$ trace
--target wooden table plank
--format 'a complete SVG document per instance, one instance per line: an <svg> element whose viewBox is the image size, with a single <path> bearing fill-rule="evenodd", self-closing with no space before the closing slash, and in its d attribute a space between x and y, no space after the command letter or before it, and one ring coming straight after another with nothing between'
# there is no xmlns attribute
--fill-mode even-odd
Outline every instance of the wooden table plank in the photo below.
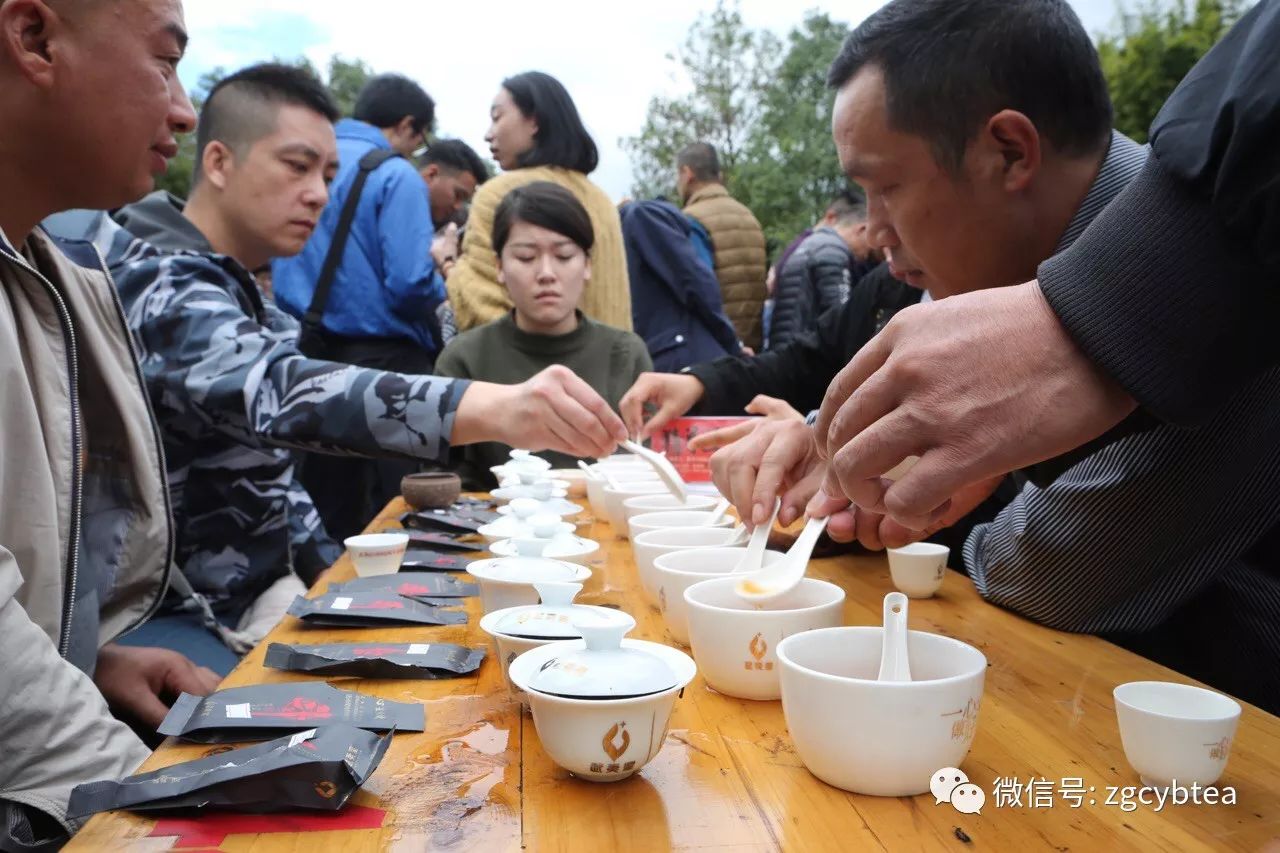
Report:
<svg viewBox="0 0 1280 853"><path fill-rule="evenodd" d="M345 680L343 686L387 698L426 702L427 733L397 735L384 763L353 802L389 811L380 830L230 835L217 848L226 851L499 850L654 850L1017 849L1257 849L1280 840L1280 719L1246 705L1226 774L1219 784L1237 789L1237 806L1140 806L1129 812L1104 804L1107 786L1138 786L1120 746L1111 692L1116 683L1138 679L1190 680L1096 638L1054 632L985 603L962 575L951 573L937 598L911 602L912 627L957 637L982 649L991 663L975 743L963 769L989 796L981 815L962 815L931 797L884 799L850 794L820 783L804 769L792 747L779 702L755 702L722 696L695 678L677 704L665 748L639 775L618 784L583 782L554 765L540 747L532 719L509 700L492 654L475 677L430 682ZM642 596L628 543L616 539L603 520L584 531L604 545L580 601L622 608L637 619L635 637L671 643L659 612ZM846 588L846 624L876 624L890 583L884 558L850 556L814 561L810 573ZM273 631L268 641L430 640L487 646L478 624L478 600L471 600L468 625L441 628L359 629L303 629L290 617ZM73 841L70 850L170 850L173 838L145 838L155 821L123 812L97 816ZM1095 788L1076 809L1056 797L1053 808L996 807L992 792L996 777L1061 779L1076 776ZM265 644L245 658L224 686L309 679L261 667ZM152 769L199 756L210 747L166 742L144 767ZM397 502L370 527L387 527L403 509ZM327 577L347 579L353 570L344 556Z"/></svg>

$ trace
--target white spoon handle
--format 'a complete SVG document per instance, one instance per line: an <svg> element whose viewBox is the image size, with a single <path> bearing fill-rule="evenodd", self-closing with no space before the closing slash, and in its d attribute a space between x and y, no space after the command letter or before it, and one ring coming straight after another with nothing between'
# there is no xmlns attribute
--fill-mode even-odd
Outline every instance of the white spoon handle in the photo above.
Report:
<svg viewBox="0 0 1280 853"><path fill-rule="evenodd" d="M713 509L708 520L704 521L704 526L712 526L718 524L723 518L730 506L729 500L723 497Z"/></svg>
<svg viewBox="0 0 1280 853"><path fill-rule="evenodd" d="M773 514L768 521L755 527L752 533L744 555L735 567L732 573L747 573L760 571L763 566L763 560L769 535L772 530L780 505L780 500L775 505Z"/></svg>
<svg viewBox="0 0 1280 853"><path fill-rule="evenodd" d="M911 681L911 677L908 658L907 635L908 598L903 594L896 591L885 596L883 610L883 643L881 663L878 680L883 681Z"/></svg>

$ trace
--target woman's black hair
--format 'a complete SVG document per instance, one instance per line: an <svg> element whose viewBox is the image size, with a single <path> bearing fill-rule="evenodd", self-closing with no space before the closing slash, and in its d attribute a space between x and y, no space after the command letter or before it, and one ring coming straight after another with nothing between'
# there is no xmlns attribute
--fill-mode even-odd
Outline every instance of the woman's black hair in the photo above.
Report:
<svg viewBox="0 0 1280 853"><path fill-rule="evenodd" d="M588 212L572 192L558 184L548 181L538 181L511 189L498 204L492 228L492 242L495 253L501 255L515 222L524 222L550 230L571 240L587 253L591 251L594 241L594 230Z"/></svg>
<svg viewBox="0 0 1280 853"><path fill-rule="evenodd" d="M558 80L543 72L529 71L508 78L501 83L521 113L536 120L537 128L533 148L518 157L519 167L553 165L589 174L598 166L598 148L583 124L576 107L568 92Z"/></svg>

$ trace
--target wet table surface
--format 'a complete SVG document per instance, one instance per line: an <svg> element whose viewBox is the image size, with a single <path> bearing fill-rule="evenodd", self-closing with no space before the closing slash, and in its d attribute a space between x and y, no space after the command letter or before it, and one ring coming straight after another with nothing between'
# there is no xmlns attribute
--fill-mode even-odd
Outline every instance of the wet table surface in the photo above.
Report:
<svg viewBox="0 0 1280 853"><path fill-rule="evenodd" d="M983 602L964 576L951 571L937 597L911 603L912 628L950 635L979 647L990 661L975 742L961 769L988 794L981 814L963 814L928 795L890 799L856 795L827 786L808 773L793 750L780 703L739 700L716 694L697 677L677 703L664 748L639 774L613 785L580 781L552 763L540 746L532 718L510 700L488 638L479 628L479 599L468 599L469 624L441 628L304 629L290 616L226 678L223 687L308 680L308 676L263 669L264 650L268 642L439 641L491 648L482 668L472 677L435 681L333 679L339 686L399 701L420 700L427 709L427 732L397 735L378 770L340 816L209 816L181 822L116 812L97 816L74 839L68 850L372 851L377 850L579 851L584 850L1002 850L1199 849L1280 850L1280 720L1246 704L1226 772L1218 784L1235 788L1236 805L1144 804L1136 802L1137 774L1125 763L1110 691L1125 680L1190 680L1096 638L1054 632ZM672 643L656 606L645 600L628 546L603 520L578 531L603 543L579 602L619 607L636 617L638 638ZM846 588L845 624L879 624L883 595L892 590L884 557L843 556L814 561L809 573ZM148 771L209 754L211 747L168 740L143 767ZM369 529L391 528L405 507L397 500ZM346 556L317 585L354 576ZM1064 799L1063 779L1078 779L1093 792ZM995 802L997 779L1006 787L1005 804ZM1013 779L1019 780L1021 805L1012 803Z"/></svg>

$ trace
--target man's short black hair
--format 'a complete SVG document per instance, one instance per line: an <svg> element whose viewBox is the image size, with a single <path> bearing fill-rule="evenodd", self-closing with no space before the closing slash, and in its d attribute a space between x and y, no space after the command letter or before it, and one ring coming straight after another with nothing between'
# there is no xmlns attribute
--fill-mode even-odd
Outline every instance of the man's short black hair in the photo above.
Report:
<svg viewBox="0 0 1280 853"><path fill-rule="evenodd" d="M419 159L419 169L433 164L456 173L470 172L474 176L477 186L486 182L490 176L489 171L485 163L470 146L458 139L446 139L433 142Z"/></svg>
<svg viewBox="0 0 1280 853"><path fill-rule="evenodd" d="M383 74L371 78L360 91L353 109L352 117L381 129L395 127L407 116L412 118L414 131L429 132L434 124L435 101L417 83L402 75L396 74Z"/></svg>
<svg viewBox="0 0 1280 853"><path fill-rule="evenodd" d="M717 152L714 146L705 142L694 142L685 146L677 155L677 168L689 167L693 173L694 179L700 182L721 182L722 175Z"/></svg>
<svg viewBox="0 0 1280 853"><path fill-rule="evenodd" d="M867 209L864 199L848 189L844 189L829 204L827 210L833 217L836 223L842 224L860 221L867 219Z"/></svg>
<svg viewBox="0 0 1280 853"><path fill-rule="evenodd" d="M201 180L201 165L204 152L209 142L220 141L238 155L276 129L278 108L285 105L301 106L322 115L330 122L337 122L340 113L326 87L310 72L299 67L277 63L263 63L247 67L219 81L208 94L201 110L198 124L194 182Z"/></svg>
<svg viewBox="0 0 1280 853"><path fill-rule="evenodd" d="M959 168L969 141L989 117L1006 108L1024 113L1056 150L1068 156L1080 156L1104 149L1111 134L1112 108L1097 52L1067 0L892 0L853 29L828 72L828 85L839 90L865 66L876 66L884 75L889 123L894 129L928 139L939 163L953 170Z"/></svg>
<svg viewBox="0 0 1280 853"><path fill-rule="evenodd" d="M522 114L535 120L538 129L534 137L533 148L518 157L518 166L523 167L553 165L590 175L598 166L598 148L582 121L576 106L565 87L555 78L543 72L529 71L507 78L501 84Z"/></svg>
<svg viewBox="0 0 1280 853"><path fill-rule="evenodd" d="M492 244L496 254L501 255L515 222L527 222L564 236L589 253L594 243L594 230L589 213L573 193L559 184L549 181L536 181L512 189L503 198L496 209L492 229Z"/></svg>

